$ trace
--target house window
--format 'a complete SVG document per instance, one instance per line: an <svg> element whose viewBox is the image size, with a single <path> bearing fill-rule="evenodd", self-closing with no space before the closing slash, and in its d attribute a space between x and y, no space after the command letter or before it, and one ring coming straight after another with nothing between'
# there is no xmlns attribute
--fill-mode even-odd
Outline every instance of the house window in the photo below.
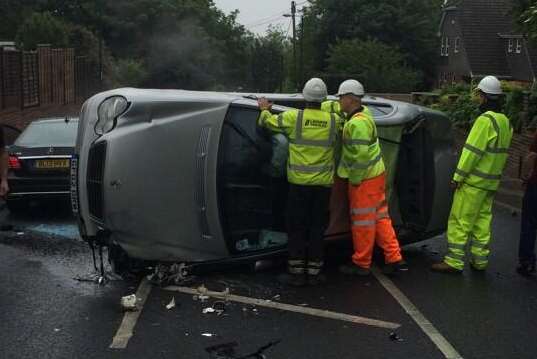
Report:
<svg viewBox="0 0 537 359"><path fill-rule="evenodd" d="M522 49L522 41L521 39L517 39L516 42L516 53L520 54Z"/></svg>
<svg viewBox="0 0 537 359"><path fill-rule="evenodd" d="M514 48L514 41L511 37L508 41L508 53L512 53Z"/></svg>
<svg viewBox="0 0 537 359"><path fill-rule="evenodd" d="M460 48L460 39L461 41L460 37L458 37L455 39L454 52L454 53L458 53Z"/></svg>
<svg viewBox="0 0 537 359"><path fill-rule="evenodd" d="M442 37L441 42L441 56L449 56L449 37L445 36L446 37Z"/></svg>

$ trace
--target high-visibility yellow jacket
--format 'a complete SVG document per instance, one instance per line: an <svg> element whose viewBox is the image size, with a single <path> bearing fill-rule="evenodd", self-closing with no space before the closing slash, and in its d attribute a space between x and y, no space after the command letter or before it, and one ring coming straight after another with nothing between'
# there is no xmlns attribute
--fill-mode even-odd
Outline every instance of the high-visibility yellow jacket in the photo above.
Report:
<svg viewBox="0 0 537 359"><path fill-rule="evenodd" d="M327 100L322 103L321 108L324 111L332 113L335 113L343 119L347 119L347 114L344 113L341 109L341 107L339 101ZM361 106L363 107L363 111L371 116L372 116L372 114L367 106Z"/></svg>
<svg viewBox="0 0 537 359"><path fill-rule="evenodd" d="M469 134L461 155L453 180L457 182L462 182L481 189L492 191L496 191L499 186L503 170L505 166L508 156L508 150L512 141L513 129L509 120L504 114L491 111L487 111L478 117L473 126Z"/></svg>
<svg viewBox="0 0 537 359"><path fill-rule="evenodd" d="M355 113L345 124L343 131L343 147L342 154L337 173L339 177L348 178L350 183L354 185L359 185L362 181L379 176L385 172L385 166L382 158L376 126L370 111L365 108L361 112Z"/></svg>
<svg viewBox="0 0 537 359"><path fill-rule="evenodd" d="M315 109L307 109L305 110L294 110L286 111L277 115L273 115L268 111L262 111L258 120L258 124L274 132L285 134L289 139L289 155L287 167L287 176L290 183L301 185L312 185L331 186L334 180L336 152L343 124L343 120L335 114Z"/></svg>
<svg viewBox="0 0 537 359"><path fill-rule="evenodd" d="M346 118L346 114L341 110L341 107L339 101L329 100L325 101L321 104L321 110L331 113L335 113L339 116L344 119Z"/></svg>

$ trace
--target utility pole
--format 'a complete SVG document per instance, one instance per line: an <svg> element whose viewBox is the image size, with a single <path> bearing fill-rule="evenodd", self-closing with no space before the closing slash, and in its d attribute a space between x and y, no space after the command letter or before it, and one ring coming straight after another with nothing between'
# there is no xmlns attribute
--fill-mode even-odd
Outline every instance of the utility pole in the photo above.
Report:
<svg viewBox="0 0 537 359"><path fill-rule="evenodd" d="M296 47L296 23L295 19L296 15L296 5L295 1L292 1L291 4L292 28L293 27L292 31L293 41L293 63L294 73L295 87L298 92L298 83L297 68Z"/></svg>
<svg viewBox="0 0 537 359"><path fill-rule="evenodd" d="M285 14L282 16L287 17L291 17L292 19L292 35L293 55L293 73L295 89L298 90L298 78L297 67L296 44L296 2L292 0L291 5L291 14Z"/></svg>
<svg viewBox="0 0 537 359"><path fill-rule="evenodd" d="M303 52L304 34L304 17L303 12L301 16L300 31L300 60L299 58L300 66L300 72L299 70L300 78L299 76L300 81L300 85L304 84L304 56Z"/></svg>

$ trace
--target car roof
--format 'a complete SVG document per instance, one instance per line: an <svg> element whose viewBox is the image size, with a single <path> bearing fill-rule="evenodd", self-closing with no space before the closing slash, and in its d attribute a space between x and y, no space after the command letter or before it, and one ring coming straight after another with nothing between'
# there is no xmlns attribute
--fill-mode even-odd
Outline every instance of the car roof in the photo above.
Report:
<svg viewBox="0 0 537 359"><path fill-rule="evenodd" d="M363 99L363 105L370 106L385 107L389 109L385 114L374 114L374 118L376 123L381 126L389 126L398 125L413 121L421 114L431 114L435 116L446 117L443 113L421 106L405 102L367 95ZM259 98L264 97L273 102L289 102L306 103L302 94L295 93L287 94L263 93L230 93L233 95L240 96L244 99L251 101ZM337 100L337 96L328 96L326 100ZM289 109L293 107L278 106L277 108Z"/></svg>
<svg viewBox="0 0 537 359"><path fill-rule="evenodd" d="M195 91L176 89L149 89L127 88L119 88L101 93L99 96L105 98L119 95L124 97L129 101L134 101L138 100L145 101L190 101L214 103L230 103L237 99L242 98L242 96L238 94L227 93L223 92L205 91Z"/></svg>
<svg viewBox="0 0 537 359"><path fill-rule="evenodd" d="M130 102L177 102L175 101L184 102L195 101L200 107L205 107L204 102L208 108L217 105L226 105L234 104L257 108L257 98L265 97L271 101L278 102L292 102L303 103L305 102L302 94L294 93L282 94L272 93L260 93L199 91L164 89L152 89L120 88L98 94L95 97L103 100L112 96L123 96ZM422 113L433 113L437 116L446 117L443 113L413 104L377 97L365 96L363 100L366 106L385 106L392 109L385 114L378 114L374 116L375 122L382 126L398 125L413 121ZM287 106L275 106L275 109L281 111L294 108ZM336 100L336 96L329 96L327 100Z"/></svg>

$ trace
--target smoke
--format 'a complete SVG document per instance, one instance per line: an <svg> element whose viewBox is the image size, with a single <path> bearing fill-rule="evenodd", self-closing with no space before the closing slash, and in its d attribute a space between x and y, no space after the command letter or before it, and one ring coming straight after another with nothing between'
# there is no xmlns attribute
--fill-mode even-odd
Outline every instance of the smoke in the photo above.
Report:
<svg viewBox="0 0 537 359"><path fill-rule="evenodd" d="M146 60L149 73L148 87L167 88L177 88L195 90L203 90L217 88L225 77L225 57L219 42L209 36L205 30L193 19L186 19L170 26L163 25L156 28L150 42L150 49Z"/></svg>

